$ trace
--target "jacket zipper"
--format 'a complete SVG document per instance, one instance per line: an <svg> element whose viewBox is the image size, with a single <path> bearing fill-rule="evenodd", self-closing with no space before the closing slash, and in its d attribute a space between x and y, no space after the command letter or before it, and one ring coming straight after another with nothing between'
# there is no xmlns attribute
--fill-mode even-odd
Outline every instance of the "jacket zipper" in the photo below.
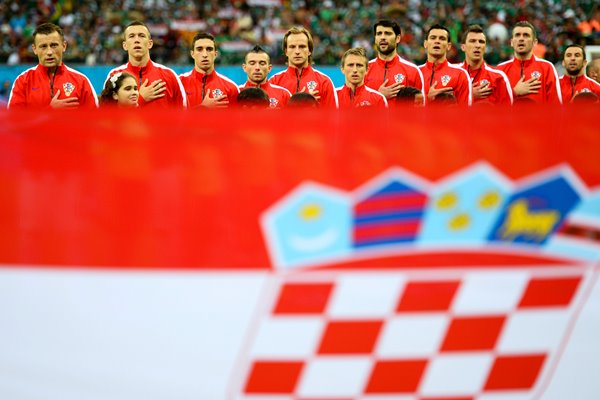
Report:
<svg viewBox="0 0 600 400"><path fill-rule="evenodd" d="M383 82L385 82L388 70L388 63L386 62L385 61L384 68Z"/></svg>
<svg viewBox="0 0 600 400"><path fill-rule="evenodd" d="M55 78L57 71L58 66L54 71L51 78L49 73L50 82L51 100L54 96L54 84Z"/></svg>
<svg viewBox="0 0 600 400"><path fill-rule="evenodd" d="M302 70L298 70L297 68L296 72L297 84L296 89L296 93L299 92L300 88L300 80L302 72Z"/></svg>
<svg viewBox="0 0 600 400"><path fill-rule="evenodd" d="M521 78L525 77L524 76L524 64L522 60L521 62L520 77Z"/></svg>
<svg viewBox="0 0 600 400"><path fill-rule="evenodd" d="M207 75L205 74L202 79L202 100L204 100L205 94L205 87L206 85Z"/></svg>

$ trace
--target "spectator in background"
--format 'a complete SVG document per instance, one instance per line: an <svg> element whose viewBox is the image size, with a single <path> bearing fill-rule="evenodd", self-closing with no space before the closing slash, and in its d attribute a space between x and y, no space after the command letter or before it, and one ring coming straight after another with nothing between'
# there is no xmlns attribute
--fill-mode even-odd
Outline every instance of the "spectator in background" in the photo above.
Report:
<svg viewBox="0 0 600 400"><path fill-rule="evenodd" d="M16 79L10 94L7 108L44 108L49 106L53 108L98 107L98 101L93 87L87 77L63 64L63 55L67 48L67 43L64 38L64 33L59 26L49 23L45 23L38 26L33 33L33 41L32 48L33 52L38 58L38 65L23 72Z"/></svg>
<svg viewBox="0 0 600 400"><path fill-rule="evenodd" d="M375 107L388 108L388 103L385 96L376 90L372 89L365 85L365 74L367 73L368 61L364 48L353 48L346 51L342 58L341 69L345 77L345 85L336 89L339 102L340 108L359 107Z"/></svg>
<svg viewBox="0 0 600 400"><path fill-rule="evenodd" d="M268 82L267 77L272 68L270 57L260 46L256 45L251 51L246 54L245 61L242 67L248 78L246 83L239 88L243 89L251 87L256 87L265 91L269 98L270 108L281 108L286 106L291 96L291 94L289 90L280 86L275 85Z"/></svg>
<svg viewBox="0 0 600 400"><path fill-rule="evenodd" d="M374 24L373 30L375 46L377 57L369 62L368 71L364 81L367 86L380 92L388 99L394 98L397 94L401 87L408 86L416 87L423 91L424 85L422 73L416 65L400 57L397 52L397 47L401 40L401 31L400 27L396 22L389 20L381 20Z"/></svg>
<svg viewBox="0 0 600 400"><path fill-rule="evenodd" d="M137 107L138 105L139 93L137 80L134 76L127 72L121 72L111 76L106 83L104 88L100 95L100 105L116 105L122 107Z"/></svg>
<svg viewBox="0 0 600 400"><path fill-rule="evenodd" d="M128 63L113 69L109 72L104 84L104 88L112 76L118 73L127 71L138 79L139 93L139 103L141 107L166 107L187 108L187 99L182 84L175 72L161 64L153 62L150 57L150 50L153 46L153 41L148 27L140 21L133 21L125 28L122 45L124 50L128 52Z"/></svg>
<svg viewBox="0 0 600 400"><path fill-rule="evenodd" d="M419 67L423 75L425 82L425 93L427 102L433 102L437 96L443 93L448 93L452 94L457 104L470 106L472 103L472 97L470 79L466 70L448 63L447 54L451 47L451 44L449 40L450 34L447 28L438 24L434 24L427 32L424 46L427 52L427 62Z"/></svg>
<svg viewBox="0 0 600 400"><path fill-rule="evenodd" d="M268 82L285 88L292 93L303 92L307 92L314 96L318 101L321 107L338 107L338 98L333 83L329 77L321 72L313 68L311 64L311 56L313 51L314 45L312 37L309 31L302 27L293 27L286 32L283 42L283 48L284 52L287 57L288 67L287 69L272 76Z"/></svg>
<svg viewBox="0 0 600 400"><path fill-rule="evenodd" d="M471 79L473 99L473 104L480 104L484 103L496 105L511 105L513 101L512 96L512 91L507 77L502 71L492 68L485 63L484 58L487 43L486 36L481 26L477 25L471 25L465 32L462 37L461 44L461 48L465 55L465 61L460 66L467 71Z"/></svg>
<svg viewBox="0 0 600 400"><path fill-rule="evenodd" d="M224 108L235 104L239 93L239 88L233 81L223 75L218 73L215 69L215 60L218 54L215 41L214 36L205 32L200 32L194 37L190 54L194 61L194 69L179 76L182 82L189 99L190 107L195 108L200 106L211 108Z"/></svg>
<svg viewBox="0 0 600 400"><path fill-rule="evenodd" d="M586 57L584 47L577 45L571 45L565 49L562 64L567 72L559 79L562 98L564 103L571 102L574 97L580 93L590 92L595 94L596 96L600 96L600 84L585 75Z"/></svg>
<svg viewBox="0 0 600 400"><path fill-rule="evenodd" d="M594 80L599 83L600 83L600 59L595 59L588 63L588 65L586 71L588 77Z"/></svg>
<svg viewBox="0 0 600 400"><path fill-rule="evenodd" d="M525 21L517 23L514 27L512 32L511 45L514 50L514 59L499 64L497 68L502 71L507 75L513 91L514 102L520 101L524 98L530 99L536 102L558 104L562 103L562 101L557 73L553 65L547 61L536 57L533 53L534 46L538 42L535 29L531 23Z"/></svg>
<svg viewBox="0 0 600 400"><path fill-rule="evenodd" d="M494 65L507 59L504 48L492 51L492 47L505 43L493 33L514 25L517 21L528 19L532 21L547 49L546 58L553 63L560 61L564 47L560 37L565 33L568 37L568 43L600 44L600 30L594 28L600 22L600 8L592 1L554 1L532 0L524 2L468 1L436 2L432 0L409 0L391 2L382 0L341 1L335 0L322 2L297 0L281 1L153 1L114 0L52 1L0 1L0 23L5 34L0 34L0 60L4 62L13 49L25 47L30 33L39 21L57 22L64 30L70 48L65 63L83 63L88 55L93 54L98 64L123 64L121 44L122 27L132 20L143 19L152 32L154 40L153 62L185 64L191 39L198 30L205 30L214 35L221 48L220 61L226 64L240 64L253 43L258 43L268 51L274 64L283 63L274 52L282 38L286 27L296 25L309 26L316 44L312 59L316 65L336 65L346 49L363 45L371 58L370 39L372 35L372 22L384 17L395 20L403 27L400 53L407 59L420 63L425 60L425 52L421 45L423 38L423 27L438 22L450 26L451 38L459 38L469 22L491 27L496 22L494 31L487 34L491 53L485 58L488 63ZM20 53L22 63L31 62L30 55ZM454 53L449 53L449 60L454 63ZM234 44L225 52L228 44Z"/></svg>

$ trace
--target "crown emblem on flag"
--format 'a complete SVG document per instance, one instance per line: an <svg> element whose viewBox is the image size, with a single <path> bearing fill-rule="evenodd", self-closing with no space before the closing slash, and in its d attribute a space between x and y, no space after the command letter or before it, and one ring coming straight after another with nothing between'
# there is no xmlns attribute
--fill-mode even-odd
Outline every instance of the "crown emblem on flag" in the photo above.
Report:
<svg viewBox="0 0 600 400"><path fill-rule="evenodd" d="M273 264L276 268L288 269L334 262L342 262L363 256L362 252L409 252L415 249L440 248L452 249L458 246L475 252L492 248L511 246L518 252L527 251L533 254L590 261L600 260L600 249L568 236L569 226L580 220L600 221L600 191L589 197L588 190L573 171L566 166L556 168L513 182L485 163L478 163L434 184L399 168L390 169L352 192L346 192L314 183L303 184L263 214L262 225Z"/></svg>

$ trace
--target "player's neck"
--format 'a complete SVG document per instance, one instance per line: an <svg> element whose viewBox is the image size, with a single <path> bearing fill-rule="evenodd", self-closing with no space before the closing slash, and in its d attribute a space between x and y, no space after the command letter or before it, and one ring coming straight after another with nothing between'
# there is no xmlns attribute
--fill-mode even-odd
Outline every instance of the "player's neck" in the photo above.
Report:
<svg viewBox="0 0 600 400"><path fill-rule="evenodd" d="M386 55L379 53L378 56L381 59L386 62L390 61L397 57L397 51L395 51L391 53L387 55Z"/></svg>
<svg viewBox="0 0 600 400"><path fill-rule="evenodd" d="M301 70L305 69L309 65L308 60L307 62L301 65L295 65L291 63L288 64L288 66L296 69Z"/></svg>
<svg viewBox="0 0 600 400"><path fill-rule="evenodd" d="M533 52L528 53L523 55L520 55L516 53L514 55L515 59L522 61L526 61L531 59L533 56Z"/></svg>
<svg viewBox="0 0 600 400"><path fill-rule="evenodd" d="M479 61L471 60L467 58L466 61L470 69L475 70L481 68L482 64L483 66L484 61L483 59L477 60Z"/></svg>
<svg viewBox="0 0 600 400"><path fill-rule="evenodd" d="M143 67L147 65L147 64L150 60L150 56L151 55L147 54L146 55L139 57L135 57L131 56L129 57L129 61L133 66L138 67Z"/></svg>
<svg viewBox="0 0 600 400"><path fill-rule="evenodd" d="M55 74L56 73L58 69L62 64L60 64L55 66L49 67L43 67L46 68L47 72L51 74Z"/></svg>
<svg viewBox="0 0 600 400"><path fill-rule="evenodd" d="M428 56L427 61L432 63L435 65L443 64L446 60L446 55L440 56L442 57L437 57L429 55Z"/></svg>
<svg viewBox="0 0 600 400"><path fill-rule="evenodd" d="M576 74L572 74L567 71L566 73L570 78L575 79L583 75L584 75L584 70L583 68Z"/></svg>
<svg viewBox="0 0 600 400"><path fill-rule="evenodd" d="M346 81L345 84L345 85L351 89L353 93L355 93L357 88L363 85L364 81L356 85L350 82Z"/></svg>
<svg viewBox="0 0 600 400"><path fill-rule="evenodd" d="M213 73L215 69L214 66L210 67L209 69L205 70L202 69L197 66L195 66L195 70L200 73L206 75L208 75Z"/></svg>

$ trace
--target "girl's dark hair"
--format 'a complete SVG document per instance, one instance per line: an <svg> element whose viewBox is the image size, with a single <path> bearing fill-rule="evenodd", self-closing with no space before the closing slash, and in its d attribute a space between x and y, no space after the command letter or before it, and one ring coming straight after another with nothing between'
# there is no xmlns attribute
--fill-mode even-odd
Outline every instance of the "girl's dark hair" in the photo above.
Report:
<svg viewBox="0 0 600 400"><path fill-rule="evenodd" d="M135 77L131 74L127 72L121 72L111 76L106 82L104 87L99 97L100 104L105 104L116 103L116 101L113 97L114 93L118 92L122 85L124 80L129 77L133 78L135 81Z"/></svg>

